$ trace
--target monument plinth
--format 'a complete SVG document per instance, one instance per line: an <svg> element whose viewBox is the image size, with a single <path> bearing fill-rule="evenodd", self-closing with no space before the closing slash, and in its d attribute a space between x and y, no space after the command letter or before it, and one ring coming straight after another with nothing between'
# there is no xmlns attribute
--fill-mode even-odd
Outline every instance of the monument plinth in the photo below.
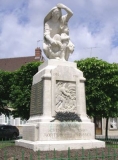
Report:
<svg viewBox="0 0 118 160"><path fill-rule="evenodd" d="M33 78L33 82L31 95L30 118L27 123L23 128L23 139L16 141L16 145L22 146L35 150L33 151L40 150L53 150L54 148L57 150L65 150L69 147L72 149L87 148L85 149L92 148L101 147L105 147L105 143L100 141L95 140L94 127L94 123L91 122L86 113L85 89L84 83L85 79L82 72L76 68L76 63L59 60L49 60L44 62L40 67L39 65L39 70L37 74ZM61 122L57 120L51 122L54 118L56 112L72 112L77 113L81 120L81 122L73 121L65 121Z"/></svg>
<svg viewBox="0 0 118 160"><path fill-rule="evenodd" d="M49 60L45 61L38 69L38 72L34 75L31 93L30 118L23 128L23 139L16 141L16 145L22 146L35 150L33 151L42 150L53 150L54 148L57 150L67 150L69 146L71 150L72 149L78 149L82 148L82 147L86 149L100 147L105 147L105 143L97 140L95 140L94 127L94 123L91 122L86 113L85 85L84 83L85 81L82 71L77 69L76 63L67 61L70 53L72 53L74 49L74 46L70 40L69 35L67 23L70 18L73 14L71 10L62 4L58 4L57 6L52 9L44 19L44 51ZM61 117L61 120L55 118L57 113L66 114L72 113L73 117ZM67 15L62 16L61 9L65 9L67 11ZM74 116L78 116L80 119L80 121L74 120Z"/></svg>

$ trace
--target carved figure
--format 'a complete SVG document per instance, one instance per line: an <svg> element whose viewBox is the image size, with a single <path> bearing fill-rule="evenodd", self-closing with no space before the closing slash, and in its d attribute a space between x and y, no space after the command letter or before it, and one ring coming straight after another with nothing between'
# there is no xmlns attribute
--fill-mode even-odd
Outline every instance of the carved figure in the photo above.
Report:
<svg viewBox="0 0 118 160"><path fill-rule="evenodd" d="M62 4L57 4L57 6L51 9L51 10L47 15L44 20L44 39L43 48L44 52L47 57L47 58L52 59L57 59L68 60L70 53L73 53L74 49L74 45L70 40L69 34L68 23L69 20L73 14L73 13L69 8ZM64 9L67 13L66 15L62 15L61 9Z"/></svg>
<svg viewBox="0 0 118 160"><path fill-rule="evenodd" d="M75 84L68 82L59 82L61 81L57 82L56 89L56 111L75 111L76 107L76 91Z"/></svg>

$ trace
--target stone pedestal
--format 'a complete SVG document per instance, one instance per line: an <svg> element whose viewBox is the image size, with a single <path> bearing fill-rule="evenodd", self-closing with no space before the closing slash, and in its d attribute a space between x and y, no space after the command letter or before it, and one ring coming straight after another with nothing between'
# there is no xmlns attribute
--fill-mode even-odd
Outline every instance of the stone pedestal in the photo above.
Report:
<svg viewBox="0 0 118 160"><path fill-rule="evenodd" d="M65 150L69 147L71 149L88 148L105 147L105 143L100 141L95 140L94 129L94 124L91 122L86 113L85 89L83 73L76 68L76 63L59 60L49 60L44 62L41 66L39 66L37 74L33 78L33 82L31 95L30 118L27 123L23 128L23 140L16 140L16 145L22 146L35 150L33 151L40 150L53 150L54 148L57 150ZM56 112L73 112L77 114L80 118L82 122L65 122L67 121L62 122L55 120L54 122L50 122L54 119Z"/></svg>

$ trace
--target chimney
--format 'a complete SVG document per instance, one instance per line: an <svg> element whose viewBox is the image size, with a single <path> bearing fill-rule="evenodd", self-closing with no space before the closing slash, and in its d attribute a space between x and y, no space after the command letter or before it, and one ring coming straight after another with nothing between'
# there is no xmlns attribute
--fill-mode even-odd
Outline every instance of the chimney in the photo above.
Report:
<svg viewBox="0 0 118 160"><path fill-rule="evenodd" d="M42 52L40 48L38 46L35 50L35 59L41 59L42 56Z"/></svg>

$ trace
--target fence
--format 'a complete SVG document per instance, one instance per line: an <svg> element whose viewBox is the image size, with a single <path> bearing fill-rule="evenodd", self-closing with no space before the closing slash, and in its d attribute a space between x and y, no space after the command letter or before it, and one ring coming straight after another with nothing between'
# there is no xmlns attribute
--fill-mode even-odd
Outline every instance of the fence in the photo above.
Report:
<svg viewBox="0 0 118 160"><path fill-rule="evenodd" d="M34 152L31 150L26 153L26 149L22 150L21 149L19 153L16 152L16 156L14 152L14 154L9 153L5 148L7 147L5 146L15 146L14 143L14 141L1 141L0 144L0 148L2 149L2 153L0 149L0 160L2 159L5 160L26 160L24 159L31 160L118 160L118 139L116 138L112 138L112 137L107 139L99 137L98 139L106 142L106 148L86 149L88 150L83 149L83 148L79 150L70 150L70 148L68 148L68 151L53 151L46 152L42 151Z"/></svg>
<svg viewBox="0 0 118 160"><path fill-rule="evenodd" d="M112 137L114 136L108 138L100 137L96 137L97 140L105 141L106 145L106 147L118 148L118 137Z"/></svg>
<svg viewBox="0 0 118 160"><path fill-rule="evenodd" d="M81 153L78 154L77 152L75 155L71 156L71 152L69 148L68 151L68 153L67 158L63 158L63 154L62 156L61 154L59 158L56 158L55 155L52 159L48 158L48 155L46 155L46 159L44 160L118 160L118 153L114 148L112 151L113 151L111 154L111 150L110 148L107 150L107 154L103 151L105 150L101 151L101 155L99 152L97 148L93 151L95 152L93 154L90 149L89 151L88 149L88 152L86 152L87 150L81 149Z"/></svg>

